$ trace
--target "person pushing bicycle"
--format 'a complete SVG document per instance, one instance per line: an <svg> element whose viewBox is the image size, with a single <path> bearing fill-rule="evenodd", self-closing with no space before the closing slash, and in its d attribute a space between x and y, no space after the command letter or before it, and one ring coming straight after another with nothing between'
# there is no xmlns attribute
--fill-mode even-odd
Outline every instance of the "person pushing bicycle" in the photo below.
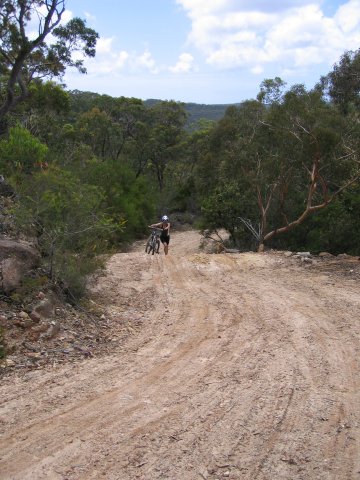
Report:
<svg viewBox="0 0 360 480"><path fill-rule="evenodd" d="M167 255L170 241L170 224L168 216L165 215L161 217L161 221L162 222L150 225L149 224L149 228L158 228L162 230L160 236L160 240L164 247L164 251L165 255Z"/></svg>

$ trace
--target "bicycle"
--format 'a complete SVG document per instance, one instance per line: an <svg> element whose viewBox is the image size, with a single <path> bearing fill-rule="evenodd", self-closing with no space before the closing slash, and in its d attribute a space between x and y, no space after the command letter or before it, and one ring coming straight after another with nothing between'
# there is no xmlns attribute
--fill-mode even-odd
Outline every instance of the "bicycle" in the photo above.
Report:
<svg viewBox="0 0 360 480"><path fill-rule="evenodd" d="M159 254L160 244L160 235L162 231L161 229L153 228L150 236L147 241L146 245L145 250L146 253L154 255L155 252Z"/></svg>

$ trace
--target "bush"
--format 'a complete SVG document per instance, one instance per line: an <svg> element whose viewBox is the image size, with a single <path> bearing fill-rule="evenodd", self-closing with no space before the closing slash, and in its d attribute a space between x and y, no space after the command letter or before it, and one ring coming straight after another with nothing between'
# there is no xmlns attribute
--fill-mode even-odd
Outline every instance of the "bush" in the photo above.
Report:
<svg viewBox="0 0 360 480"><path fill-rule="evenodd" d="M86 291L87 277L103 266L103 264L99 257L87 257L83 255L75 255L66 253L62 258L57 260L57 268L56 277L62 280L57 285L65 296L69 303L73 304L79 301L84 295Z"/></svg>

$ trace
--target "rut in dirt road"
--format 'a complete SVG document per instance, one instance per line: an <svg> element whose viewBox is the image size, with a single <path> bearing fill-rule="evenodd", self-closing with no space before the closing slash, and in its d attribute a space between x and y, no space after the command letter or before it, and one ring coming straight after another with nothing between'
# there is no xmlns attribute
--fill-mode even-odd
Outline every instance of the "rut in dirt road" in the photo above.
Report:
<svg viewBox="0 0 360 480"><path fill-rule="evenodd" d="M2 387L0 462L1 478L5 480L78 479L143 480L248 479L360 479L360 378L359 349L360 292L356 278L327 272L326 267L307 266L275 253L256 253L209 255L199 251L200 235L196 232L173 232L169 255L145 255L142 244L132 252L115 255L110 259L105 276L99 277L92 287L93 300L106 307L108 316L122 324L127 318L130 334L117 341L116 353L105 357L5 378Z"/></svg>

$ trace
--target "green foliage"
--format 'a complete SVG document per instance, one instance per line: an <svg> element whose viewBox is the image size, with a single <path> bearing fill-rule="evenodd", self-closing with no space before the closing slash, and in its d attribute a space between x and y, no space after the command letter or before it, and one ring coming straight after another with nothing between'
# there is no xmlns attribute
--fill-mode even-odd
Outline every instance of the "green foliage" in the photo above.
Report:
<svg viewBox="0 0 360 480"><path fill-rule="evenodd" d="M359 126L342 115L331 105L325 102L319 90L307 91L303 85L295 85L286 92L279 91L282 83L279 79L273 83L265 82L260 97L270 102L266 108L260 102L245 102L240 108L230 107L210 136L207 152L204 152L196 168L197 179L202 201L204 218L208 221L210 227L222 226L228 229L234 238L240 230L236 221L240 216L251 220L253 226L260 222L260 243L264 240L279 244L273 237L307 221L313 212L323 208L344 188L359 177L359 142ZM339 217L336 223L339 229L333 237L341 238L340 231L344 232L348 221L353 222L353 217L342 216L346 219L343 225ZM331 249L340 248L332 242ZM288 233L286 239L295 238ZM317 230L313 222L314 236ZM322 218L319 212L315 218Z"/></svg>
<svg viewBox="0 0 360 480"><path fill-rule="evenodd" d="M308 221L292 232L286 235L284 239L279 241L275 242L275 246L284 247L285 245L292 250L298 250L305 249L315 253L326 251L335 255L345 252L352 255L360 255L360 226L357 220L360 209L360 188L358 186L344 193L341 197L339 197L325 209L320 211L311 217Z"/></svg>
<svg viewBox="0 0 360 480"><path fill-rule="evenodd" d="M60 255L58 254L56 259L57 271L57 276L58 280L57 285L70 303L73 304L77 302L86 294L87 277L104 266L100 258L100 257L75 254L69 252L65 252Z"/></svg>
<svg viewBox="0 0 360 480"><path fill-rule="evenodd" d="M199 122L200 124L203 120L212 122L216 122L222 119L224 115L226 110L230 105L228 104L208 104L188 103L184 103L184 108L187 113L187 119L186 126L190 131L194 131L198 130ZM153 99L148 99L143 103L148 107L152 107L157 104L161 102L161 100ZM240 104L234 104L238 106Z"/></svg>
<svg viewBox="0 0 360 480"><path fill-rule="evenodd" d="M230 235L230 240L234 246L240 247L253 248L253 240L250 234L244 227L240 217L246 218L256 215L256 204L251 205L250 201L249 192L244 191L240 184L230 180L229 183L221 185L215 189L211 196L203 200L201 211L203 219L202 224L203 228L218 229L223 228L229 231Z"/></svg>
<svg viewBox="0 0 360 480"><path fill-rule="evenodd" d="M69 172L55 167L50 167L48 170L34 174L19 190L21 201L17 215L18 221L36 231L43 243L47 245L46 250L50 250L50 245L59 245L77 252L86 249L97 251L102 251L102 240L106 240L108 231L116 230L121 227L113 223L110 217L103 213L101 206L104 196L103 190L88 184L84 184Z"/></svg>
<svg viewBox="0 0 360 480"><path fill-rule="evenodd" d="M140 235L144 232L146 226L154 215L156 203L156 196L152 193L147 179L143 176L137 177L129 167L118 162L109 161L104 163L97 160L92 160L87 166L85 174L88 182L103 192L103 196L101 204L102 210L119 225L124 225L125 228L117 231L114 241L119 242L125 242Z"/></svg>
<svg viewBox="0 0 360 480"><path fill-rule="evenodd" d="M38 172L21 183L18 189L19 202L14 211L18 224L31 236L36 235L43 258L43 266L46 270L50 279L53 284L66 284L67 292L75 297L82 291L85 280L82 276L98 266L95 258L97 254L108 250L110 242L124 229L124 222L117 222L103 210L102 205L106 196L100 187L83 183L69 172L55 167L50 167L46 171Z"/></svg>
<svg viewBox="0 0 360 480"><path fill-rule="evenodd" d="M341 57L338 63L335 64L332 71L326 76L321 78L320 85L322 89L326 92L334 103L339 106L342 112L346 114L352 112L354 107L358 110L360 106L359 94L360 92L360 48L356 51L346 51Z"/></svg>
<svg viewBox="0 0 360 480"><path fill-rule="evenodd" d="M87 72L81 59L72 57L74 52L81 52L84 56L93 57L95 53L95 48L98 35L95 31L87 27L84 20L77 18L73 18L65 25L60 24L62 16L65 11L65 0L50 0L45 2L36 0L8 0L0 3L0 30L1 46L0 51L1 69L0 73L4 80L1 86L0 119L4 116L19 103L23 102L29 95L29 87L37 78L52 77L62 77L68 65L74 67L83 73ZM44 40L51 37L52 42ZM37 36L32 36L35 31Z"/></svg>
<svg viewBox="0 0 360 480"><path fill-rule="evenodd" d="M275 79L264 79L260 86L260 91L257 97L258 101L268 105L276 103L280 103L282 98L284 88L286 84L280 77L275 77Z"/></svg>
<svg viewBox="0 0 360 480"><path fill-rule="evenodd" d="M43 144L26 129L20 126L15 127L10 129L8 138L0 141L0 168L5 175L10 176L21 174L28 174L36 170L44 162L49 148Z"/></svg>
<svg viewBox="0 0 360 480"><path fill-rule="evenodd" d="M43 114L50 111L54 112L58 114L65 112L69 112L70 108L70 98L68 93L59 85L50 81L45 82L37 81L32 84L29 88L29 98L27 102L24 106L39 111Z"/></svg>

